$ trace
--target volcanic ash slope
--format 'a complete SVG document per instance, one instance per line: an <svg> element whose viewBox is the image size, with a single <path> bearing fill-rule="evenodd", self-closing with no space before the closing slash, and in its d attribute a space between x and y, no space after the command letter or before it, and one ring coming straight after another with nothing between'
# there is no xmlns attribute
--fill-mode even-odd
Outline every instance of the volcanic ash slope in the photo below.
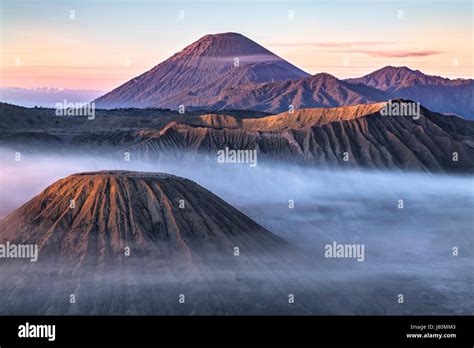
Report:
<svg viewBox="0 0 474 348"><path fill-rule="evenodd" d="M73 313L91 314L228 313L257 313L270 310L280 312L287 301L284 288L295 283L281 280L291 275L292 259L302 260L296 251L283 240L265 229L215 195L190 180L166 174L117 171L104 171L72 175L53 184L0 222L0 243L25 244L37 244L39 249L38 262L21 259L2 260L0 271L9 282L4 282L0 287L2 313L68 314ZM189 305L178 302L178 294L187 294ZM79 299L73 306L68 302L72 293Z"/></svg>

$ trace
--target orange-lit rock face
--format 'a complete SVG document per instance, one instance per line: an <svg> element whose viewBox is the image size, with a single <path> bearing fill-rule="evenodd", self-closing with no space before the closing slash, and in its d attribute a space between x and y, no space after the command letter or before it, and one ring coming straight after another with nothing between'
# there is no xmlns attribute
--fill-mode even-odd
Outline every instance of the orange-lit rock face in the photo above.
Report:
<svg viewBox="0 0 474 348"><path fill-rule="evenodd" d="M114 158L122 158L124 152L129 152L134 159L147 161L165 159L186 163L198 154L208 156L215 164L218 151L227 148L241 150L257 151L258 162L263 163L268 160L322 167L332 166L443 172L472 172L474 168L474 149L472 145L474 125L471 121L430 111L421 104L418 116L395 115L384 111L389 103L393 107L400 103L408 104L413 102L398 99L393 101L340 107L299 109L275 115L234 110L223 113L195 112L183 115L162 110L124 110L104 111L92 122L86 119L49 117L50 109L27 109L0 103L0 113L8 119L4 133L0 138L0 143L11 147L16 151L23 149L27 150L84 150L101 154L112 153Z"/></svg>
<svg viewBox="0 0 474 348"><path fill-rule="evenodd" d="M78 262L93 265L124 262L125 248L129 246L131 256L150 257L155 261L166 263L176 261L192 264L211 254L231 256L235 246L247 251L264 253L285 243L213 194L190 180L164 174L115 171L76 174L58 181L4 219L0 225L0 241L12 241L39 244L40 255L61 262Z"/></svg>
<svg viewBox="0 0 474 348"><path fill-rule="evenodd" d="M296 110L275 115L257 118L241 118L233 116L214 114L207 114L179 122L170 122L159 131L142 134L147 140L128 148L133 156L149 158L159 154L169 154L173 156L184 151L188 154L199 153L215 156L216 152L227 147L243 150L257 150L259 160L282 160L288 163L298 163L323 167L328 166L349 166L384 169L394 168L410 170L442 172L447 171L471 172L474 168L474 151L471 145L474 126L471 122L458 118L435 113L421 107L420 115L415 118L406 116L385 116L381 111L388 103L380 103L332 108L315 108ZM453 161L453 153L457 153L464 161ZM391 103L407 103L399 100Z"/></svg>
<svg viewBox="0 0 474 348"><path fill-rule="evenodd" d="M352 106L331 108L314 108L294 110L290 112L286 112L272 116L257 118L246 118L239 120L235 117L217 114L208 114L200 117L202 124L210 127L223 128L239 128L247 130L260 131L278 131L292 129L302 129L327 124L336 121L354 120L359 117L371 115L381 110L386 103L382 102L373 104L361 104Z"/></svg>

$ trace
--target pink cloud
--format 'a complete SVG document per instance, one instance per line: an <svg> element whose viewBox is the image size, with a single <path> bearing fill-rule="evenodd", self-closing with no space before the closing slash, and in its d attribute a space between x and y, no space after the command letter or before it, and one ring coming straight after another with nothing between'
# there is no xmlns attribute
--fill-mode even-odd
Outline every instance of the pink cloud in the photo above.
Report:
<svg viewBox="0 0 474 348"><path fill-rule="evenodd" d="M360 53L365 53L372 57L386 57L397 58L418 57L422 57L440 54L443 52L438 51L434 51L426 50L424 51L364 51L360 51Z"/></svg>
<svg viewBox="0 0 474 348"><path fill-rule="evenodd" d="M332 48L330 47L339 48L349 47L366 46L372 46L388 44L392 44L394 42L371 41L352 41L350 42L314 42L292 43L280 43L268 44L268 46L298 47L303 46L317 47Z"/></svg>
<svg viewBox="0 0 474 348"><path fill-rule="evenodd" d="M268 44L268 46L293 47L315 47L332 49L329 52L356 53L367 54L368 56L375 57L402 58L413 57L422 57L440 54L444 52L431 50L412 51L406 50L376 50L362 49L365 47L396 44L395 42L373 41L348 41L346 42L311 42L293 43L289 42L281 43Z"/></svg>

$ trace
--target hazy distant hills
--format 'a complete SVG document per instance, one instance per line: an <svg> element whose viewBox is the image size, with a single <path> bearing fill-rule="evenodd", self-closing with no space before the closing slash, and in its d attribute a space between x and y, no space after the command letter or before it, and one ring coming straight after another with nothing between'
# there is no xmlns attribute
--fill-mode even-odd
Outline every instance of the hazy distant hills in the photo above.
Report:
<svg viewBox="0 0 474 348"><path fill-rule="evenodd" d="M386 67L360 78L350 79L344 81L325 73L318 74L311 76L244 36L236 33L224 33L205 36L147 72L127 82L101 97L95 100L96 106L102 108L137 107L155 107L177 109L181 104L187 108L197 108L217 110L238 109L255 110L276 113L287 111L291 108L332 107L376 102L399 98L414 100L435 111L446 113L454 113L474 120L474 81L466 79L452 80L436 76L430 76L406 67Z"/></svg>
<svg viewBox="0 0 474 348"><path fill-rule="evenodd" d="M67 102L83 104L87 103L94 99L99 97L104 94L104 91L94 90L90 90L54 88L26 88L4 87L0 87L0 99L2 102L30 107L40 106L49 107L55 107L57 103L63 103L65 99Z"/></svg>

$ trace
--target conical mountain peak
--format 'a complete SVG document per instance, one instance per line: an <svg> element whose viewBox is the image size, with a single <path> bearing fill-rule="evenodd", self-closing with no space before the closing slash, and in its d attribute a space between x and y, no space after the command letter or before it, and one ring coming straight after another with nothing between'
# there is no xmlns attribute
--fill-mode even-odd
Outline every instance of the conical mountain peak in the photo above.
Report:
<svg viewBox="0 0 474 348"><path fill-rule="evenodd" d="M225 88L237 87L250 82L259 83L298 79L310 75L243 35L236 33L223 33L206 35L145 73L132 79L103 96L95 100L96 106L100 108L135 107L159 107L177 109L180 105L191 106L202 106L202 100L196 100L195 96L204 94L199 90L205 89L206 98L218 97Z"/></svg>
<svg viewBox="0 0 474 348"><path fill-rule="evenodd" d="M222 58L227 57L237 58L241 56L256 55L268 55L267 59L274 56L274 59L278 59L278 57L260 45L241 34L229 32L231 33L210 34L203 37L187 47L176 56L181 57L185 56L200 57L218 57Z"/></svg>
<svg viewBox="0 0 474 348"><path fill-rule="evenodd" d="M113 263L120 259L126 246L130 247L137 255L150 256L155 260L168 261L171 257L193 263L195 254L212 253L230 255L235 245L253 253L260 253L285 244L282 240L265 229L212 193L190 180L169 174L126 171L99 171L72 175L56 182L0 222L0 242L11 241L38 245L41 255L59 262L67 261L91 263L95 265Z"/></svg>

